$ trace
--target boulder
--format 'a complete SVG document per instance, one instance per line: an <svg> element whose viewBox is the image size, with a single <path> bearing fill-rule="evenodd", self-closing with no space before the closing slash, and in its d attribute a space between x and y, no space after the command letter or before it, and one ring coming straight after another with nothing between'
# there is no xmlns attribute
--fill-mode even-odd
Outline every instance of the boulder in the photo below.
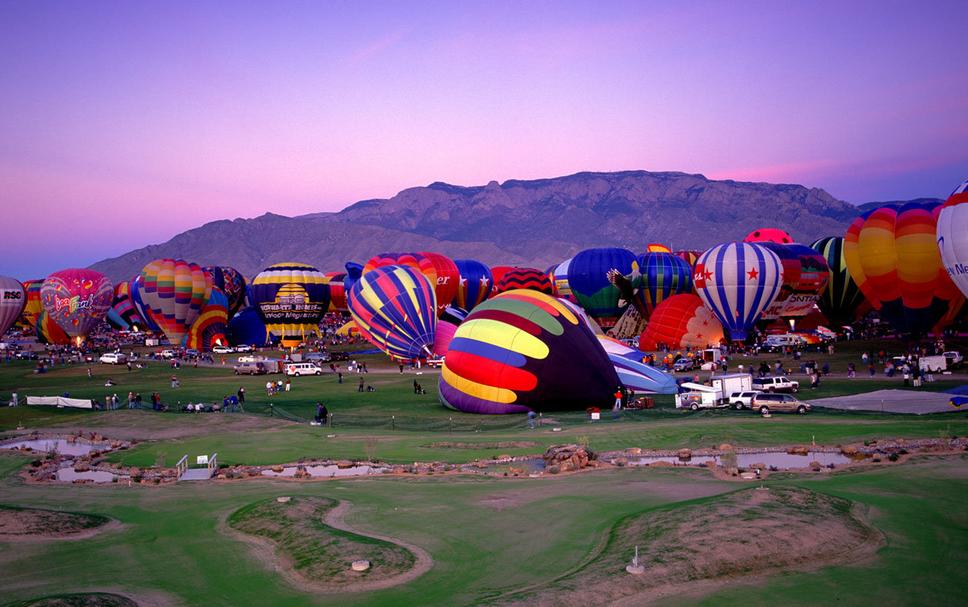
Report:
<svg viewBox="0 0 968 607"><path fill-rule="evenodd" d="M593 452L585 447L574 444L569 444L565 445L555 445L548 448L543 456L546 466L557 465L561 472L575 470L579 470L588 466L589 461L597 459L597 455Z"/></svg>
<svg viewBox="0 0 968 607"><path fill-rule="evenodd" d="M721 451L731 451L734 449L732 445L727 443L724 443L719 445L718 450Z"/></svg>
<svg viewBox="0 0 968 607"><path fill-rule="evenodd" d="M686 448L678 449L677 455L679 459L684 460L688 460L692 458L692 453L691 449Z"/></svg>
<svg viewBox="0 0 968 607"><path fill-rule="evenodd" d="M794 455L803 455L805 456L809 454L808 448L804 446L793 446L787 449L787 453Z"/></svg>

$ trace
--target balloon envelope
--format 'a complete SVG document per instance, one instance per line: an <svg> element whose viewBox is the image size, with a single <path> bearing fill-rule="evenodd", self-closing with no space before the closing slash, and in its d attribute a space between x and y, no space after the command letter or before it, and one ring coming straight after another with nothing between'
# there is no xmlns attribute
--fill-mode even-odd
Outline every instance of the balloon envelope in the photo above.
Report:
<svg viewBox="0 0 968 607"><path fill-rule="evenodd" d="M326 277L316 268L307 264L288 262L269 266L256 276L252 285L254 303L260 311L270 333L288 342L304 340L307 335L318 332L318 325L329 305L330 295Z"/></svg>
<svg viewBox="0 0 968 607"><path fill-rule="evenodd" d="M9 328L16 322L21 315L25 307L27 298L25 288L20 282L13 278L5 276L0 276L0 339L4 335Z"/></svg>
<svg viewBox="0 0 968 607"><path fill-rule="evenodd" d="M243 345L261 346L267 344L269 335L258 308L254 307L248 307L243 309L232 318L228 324L226 337L231 345Z"/></svg>
<svg viewBox="0 0 968 607"><path fill-rule="evenodd" d="M23 285L26 295L26 303L19 322L22 328L33 331L36 326L40 315L43 311L43 306L40 295L43 279L38 279L34 280L26 280Z"/></svg>
<svg viewBox="0 0 968 607"><path fill-rule="evenodd" d="M534 290L551 296L553 290L550 279L547 274L535 268L525 267L506 267L496 285L495 292L497 294L516 289L525 289Z"/></svg>
<svg viewBox="0 0 968 607"><path fill-rule="evenodd" d="M615 339L600 334L598 338L614 368L621 384L627 388L640 392L659 394L675 394L677 390L677 383L675 377L642 362L646 357L645 353L630 347Z"/></svg>
<svg viewBox="0 0 968 607"><path fill-rule="evenodd" d="M936 238L943 263L948 275L964 296L968 296L968 179L955 189L942 208L938 217Z"/></svg>
<svg viewBox="0 0 968 607"><path fill-rule="evenodd" d="M346 297L345 284L346 272L327 272L325 275L330 291L330 310L336 312L348 312Z"/></svg>
<svg viewBox="0 0 968 607"><path fill-rule="evenodd" d="M639 279L633 279L633 286L638 289L637 295L644 305L647 312L650 316L657 306L668 297L679 294L691 292L693 288L692 275L692 268L686 261L668 252L649 252L638 258Z"/></svg>
<svg viewBox="0 0 968 607"><path fill-rule="evenodd" d="M695 347L699 348L719 345L724 338L722 325L716 317L703 303L699 296L689 293L671 296L658 305L651 316L647 325L640 337L639 348L648 351L658 350L664 346L673 349L688 347Z"/></svg>
<svg viewBox="0 0 968 607"><path fill-rule="evenodd" d="M460 278L458 267L449 257L434 252L396 253L391 252L378 254L366 262L363 269L364 274L374 269L394 265L408 266L414 268L425 276L434 289L437 306L437 313L440 314L457 296Z"/></svg>
<svg viewBox="0 0 968 607"><path fill-rule="evenodd" d="M612 403L612 395L618 386L618 379L613 366L597 338L583 321L562 301L534 290L512 290L499 295L478 306L457 329L444 363L439 384L440 399L445 406L465 412L495 414L557 409L582 409L593 406L606 407Z"/></svg>
<svg viewBox="0 0 968 607"><path fill-rule="evenodd" d="M609 271L616 270L623 275L630 275L638 268L636 256L630 251L620 248L596 248L580 251L571 261L568 268L568 283L579 305L603 327L611 327L621 314L625 306L618 305L621 295L619 289L608 278Z"/></svg>
<svg viewBox="0 0 968 607"><path fill-rule="evenodd" d="M775 253L757 244L741 242L734 242L716 246L706 251L697 262L694 275L696 290L703 302L717 317L734 340L744 340L764 309L772 303L779 293L783 277L783 270L779 259Z"/></svg>
<svg viewBox="0 0 968 607"><path fill-rule="evenodd" d="M466 310L471 310L490 296L493 285L493 278L490 268L485 264L479 261L471 259L455 259L454 261L459 273L459 282L457 294L452 301L453 305Z"/></svg>
<svg viewBox="0 0 968 607"><path fill-rule="evenodd" d="M812 312L822 290L826 287L829 269L825 258L817 250L798 243L782 244L763 242L762 246L774 252L780 259L783 270L783 282L778 296L771 305L766 308L760 318L766 320L786 319L806 316Z"/></svg>
<svg viewBox="0 0 968 607"><path fill-rule="evenodd" d="M569 259L553 266L549 272L549 278L551 279L553 290L553 295L559 298L572 302L577 302L573 292L569 283L568 275L571 259Z"/></svg>
<svg viewBox="0 0 968 607"><path fill-rule="evenodd" d="M90 269L68 269L53 273L45 279L41 289L41 296L45 310L50 318L70 337L76 340L83 339L103 320L112 303L114 291L112 283L102 274Z"/></svg>
<svg viewBox="0 0 968 607"><path fill-rule="evenodd" d="M114 329L127 331L134 330L144 330L146 327L145 321L140 316L131 297L130 288L130 282L123 281L115 285L111 308L108 310L106 318L109 323Z"/></svg>
<svg viewBox="0 0 968 607"><path fill-rule="evenodd" d="M243 275L234 268L223 266L207 266L203 268L211 276L213 287L219 289L226 297L228 305L228 313L231 316L238 312L245 303L247 283Z"/></svg>
<svg viewBox="0 0 968 607"><path fill-rule="evenodd" d="M138 291L150 317L162 330L172 345L182 345L192 325L201 313L202 308L209 298L213 287L211 276L198 265L187 261L166 258L152 261L145 266L141 274L142 281L138 285Z"/></svg>
<svg viewBox="0 0 968 607"><path fill-rule="evenodd" d="M208 351L219 345L227 345L228 341L226 336L228 320L228 299L221 289L213 288L209 300L202 309L201 313L191 327L186 340L186 347L196 349L200 351Z"/></svg>
<svg viewBox="0 0 968 607"><path fill-rule="evenodd" d="M825 257L828 267L828 279L826 287L822 292L817 304L821 311L831 323L839 325L849 324L855 320L858 308L864 302L864 297L848 269L844 255L844 237L825 237L814 242L811 246Z"/></svg>
<svg viewBox="0 0 968 607"><path fill-rule="evenodd" d="M751 232L745 237L744 242L755 242L764 243L766 242L778 244L790 244L794 242L789 233L779 228L759 228Z"/></svg>
<svg viewBox="0 0 968 607"><path fill-rule="evenodd" d="M413 267L392 265L376 268L365 273L350 292L348 303L350 311L362 336L393 358L407 360L430 355L434 339L437 320L435 294L429 281L423 273Z"/></svg>
<svg viewBox="0 0 968 607"><path fill-rule="evenodd" d="M38 317L36 328L35 328L38 339L43 343L55 345L67 345L71 344L71 338L52 318L45 310Z"/></svg>

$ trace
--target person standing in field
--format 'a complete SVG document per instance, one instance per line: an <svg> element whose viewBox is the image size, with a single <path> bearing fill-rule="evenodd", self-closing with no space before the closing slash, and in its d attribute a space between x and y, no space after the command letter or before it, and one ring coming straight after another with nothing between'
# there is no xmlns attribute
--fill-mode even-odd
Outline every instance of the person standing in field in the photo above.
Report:
<svg viewBox="0 0 968 607"><path fill-rule="evenodd" d="M245 390L244 386L240 386L240 387L237 393L237 397L240 404L244 405L245 401Z"/></svg>

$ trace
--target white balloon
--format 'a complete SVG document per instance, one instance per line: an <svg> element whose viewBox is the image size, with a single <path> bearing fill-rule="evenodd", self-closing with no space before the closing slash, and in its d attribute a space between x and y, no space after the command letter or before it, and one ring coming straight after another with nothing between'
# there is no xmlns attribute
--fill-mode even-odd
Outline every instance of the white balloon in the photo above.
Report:
<svg viewBox="0 0 968 607"><path fill-rule="evenodd" d="M968 296L968 179L957 187L947 201L941 211L937 224L937 241L943 263L950 277L964 295Z"/></svg>

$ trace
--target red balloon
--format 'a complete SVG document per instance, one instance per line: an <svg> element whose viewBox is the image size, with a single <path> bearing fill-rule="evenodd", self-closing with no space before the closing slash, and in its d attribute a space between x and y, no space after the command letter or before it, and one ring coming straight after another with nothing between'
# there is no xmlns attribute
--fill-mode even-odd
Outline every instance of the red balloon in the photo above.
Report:
<svg viewBox="0 0 968 607"><path fill-rule="evenodd" d="M698 296L690 293L674 295L662 301L654 310L645 329L640 337L639 349L645 351L659 350L662 345L674 349L685 347L702 347L718 345L724 338L723 326L712 312L706 308Z"/></svg>
<svg viewBox="0 0 968 607"><path fill-rule="evenodd" d="M759 228L749 233L744 240L746 242L770 242L778 244L790 244L795 242L788 232L778 228Z"/></svg>

